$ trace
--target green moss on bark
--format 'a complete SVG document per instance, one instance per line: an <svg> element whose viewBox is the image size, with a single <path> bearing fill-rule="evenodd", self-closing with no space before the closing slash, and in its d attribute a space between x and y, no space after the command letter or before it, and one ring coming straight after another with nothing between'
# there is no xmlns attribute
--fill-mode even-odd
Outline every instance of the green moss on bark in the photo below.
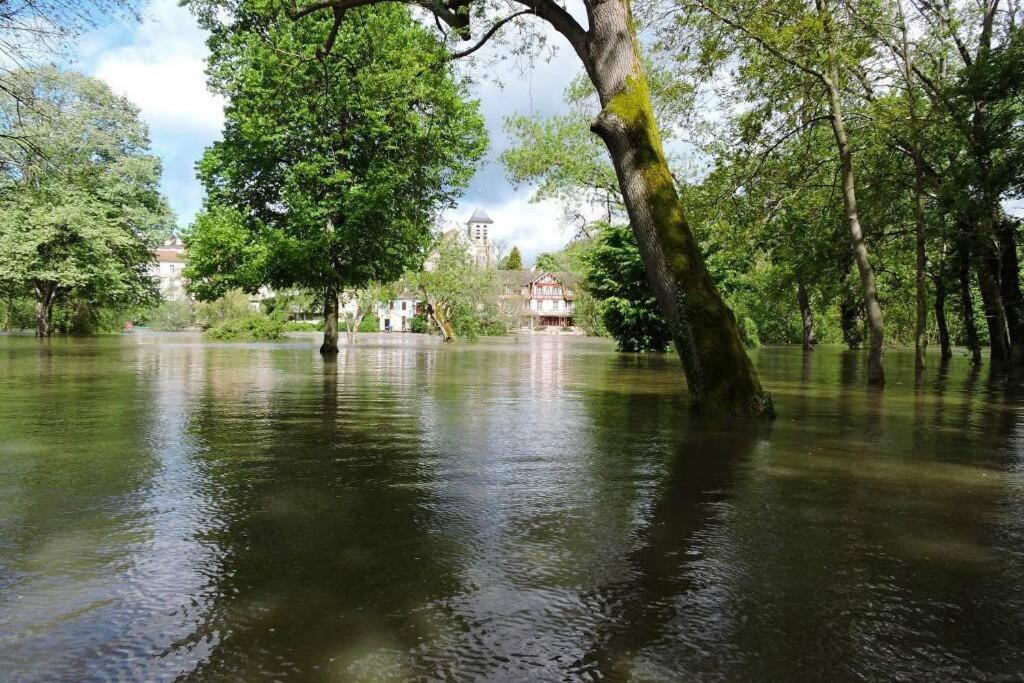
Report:
<svg viewBox="0 0 1024 683"><path fill-rule="evenodd" d="M772 396L761 387L757 374L742 344L732 312L725 304L710 278L695 240L686 220L663 150L646 81L642 73L637 72L627 78L624 87L608 101L600 117L624 132L633 167L640 175L645 192L644 201L681 304L681 310L665 316L673 327L672 334L685 369L695 412L705 414L728 414L758 417L774 417ZM601 133L600 118L596 128Z"/></svg>

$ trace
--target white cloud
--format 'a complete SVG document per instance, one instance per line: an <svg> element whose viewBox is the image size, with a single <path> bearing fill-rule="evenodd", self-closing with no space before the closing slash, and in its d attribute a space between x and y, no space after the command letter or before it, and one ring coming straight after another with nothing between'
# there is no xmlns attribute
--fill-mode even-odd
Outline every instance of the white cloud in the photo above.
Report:
<svg viewBox="0 0 1024 683"><path fill-rule="evenodd" d="M178 6L176 0L155 0L149 7L143 22L135 29L128 44L104 51L102 43L95 46L103 50L96 55L93 73L111 86L114 91L126 96L141 108L143 116L151 127L189 128L199 131L219 133L223 120L223 99L208 92L204 72L207 53L204 35L187 9Z"/></svg>
<svg viewBox="0 0 1024 683"><path fill-rule="evenodd" d="M520 249L525 264L531 265L539 253L559 250L575 236L580 226L579 222L567 220L562 204L554 201L531 202L527 199L531 193L525 190L505 201L492 205L480 205L494 221L490 232L492 239L504 245L506 251L515 245ZM463 203L458 210L445 215L447 227L463 228L476 206ZM592 219L597 217L597 210L587 217Z"/></svg>

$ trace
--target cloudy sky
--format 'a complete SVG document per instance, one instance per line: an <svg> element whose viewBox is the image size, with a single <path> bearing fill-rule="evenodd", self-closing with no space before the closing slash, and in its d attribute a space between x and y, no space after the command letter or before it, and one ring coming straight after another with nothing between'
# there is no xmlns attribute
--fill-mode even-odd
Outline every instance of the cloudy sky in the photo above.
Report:
<svg viewBox="0 0 1024 683"><path fill-rule="evenodd" d="M141 23L115 23L99 28L81 40L76 68L98 77L137 104L150 128L154 150L164 161L163 187L182 228L188 225L202 202L202 190L194 176L194 165L206 145L219 137L223 120L222 101L206 91L204 74L205 36L187 10L178 6L176 0L150 0ZM508 62L485 67L499 77L479 79L475 89L489 128L491 146L486 160L457 210L448 217L449 223L465 222L476 206L484 208L495 221L493 237L519 246L529 263L537 252L557 249L573 236L573 228L563 223L561 207L554 203L530 203L531 188L512 188L497 158L507 144L502 125L504 117L516 113L555 113L563 110L562 91L581 69L569 49L560 49L552 60L537 60L531 65ZM487 60L487 48L480 53Z"/></svg>

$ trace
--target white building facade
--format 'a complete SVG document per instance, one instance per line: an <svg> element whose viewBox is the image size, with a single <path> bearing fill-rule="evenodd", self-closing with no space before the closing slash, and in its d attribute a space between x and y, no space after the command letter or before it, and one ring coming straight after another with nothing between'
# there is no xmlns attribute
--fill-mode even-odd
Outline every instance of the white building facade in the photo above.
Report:
<svg viewBox="0 0 1024 683"><path fill-rule="evenodd" d="M185 247L180 237L175 235L155 250L156 264L151 267L150 275L159 280L159 289L163 299L169 301L176 301L188 298L185 289L185 281L182 274L185 266Z"/></svg>

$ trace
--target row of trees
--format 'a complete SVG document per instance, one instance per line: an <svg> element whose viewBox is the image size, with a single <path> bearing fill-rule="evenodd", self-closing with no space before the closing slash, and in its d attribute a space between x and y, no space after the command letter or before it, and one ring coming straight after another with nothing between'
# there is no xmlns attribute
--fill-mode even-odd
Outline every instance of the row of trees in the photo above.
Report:
<svg viewBox="0 0 1024 683"><path fill-rule="evenodd" d="M479 0L449 0L426 4L405 0L396 3L384 0L320 0L312 2L249 0L190 0L189 4L213 33L241 34L254 25L267 32L288 22L322 22L329 27L318 54L329 55L336 45L336 36L351 26L366 5L391 4L414 5L431 13L441 34L452 44L471 40L477 27L479 40L462 49L456 49L454 56L469 55L507 26L538 18L562 36L582 62L602 108L592 125L610 153L621 194L645 266L645 270L685 370L695 411L770 417L775 413L770 395L764 391L743 346L735 321L710 275L679 199L679 193L664 152L637 35L637 24L627 0L584 0L587 27L555 0L519 0L507 3L492 3ZM544 36L527 31L519 36L516 49L528 49ZM422 67L437 70L439 62L429 60Z"/></svg>
<svg viewBox="0 0 1024 683"><path fill-rule="evenodd" d="M771 342L801 341L809 350L821 336L857 347L867 338L869 382L884 383L883 350L887 339L916 346L918 367L923 369L928 339L937 340L946 359L955 342L966 344L975 363L987 338L993 363L1019 367L1022 342L1018 250L1019 220L1006 213L1006 202L1023 194L1024 57L1017 5L959 3L792 3L680 0L646 24L659 39L649 46L647 68L653 102L673 143L685 141L706 166L696 172L677 156L671 166L691 179L679 189L691 212L709 271L741 322L749 318ZM503 156L512 180L539 183L539 196L606 207L611 219L630 217L613 172L586 130L593 94L584 80L569 89L570 114L551 119L511 118L507 126L516 144Z"/></svg>

